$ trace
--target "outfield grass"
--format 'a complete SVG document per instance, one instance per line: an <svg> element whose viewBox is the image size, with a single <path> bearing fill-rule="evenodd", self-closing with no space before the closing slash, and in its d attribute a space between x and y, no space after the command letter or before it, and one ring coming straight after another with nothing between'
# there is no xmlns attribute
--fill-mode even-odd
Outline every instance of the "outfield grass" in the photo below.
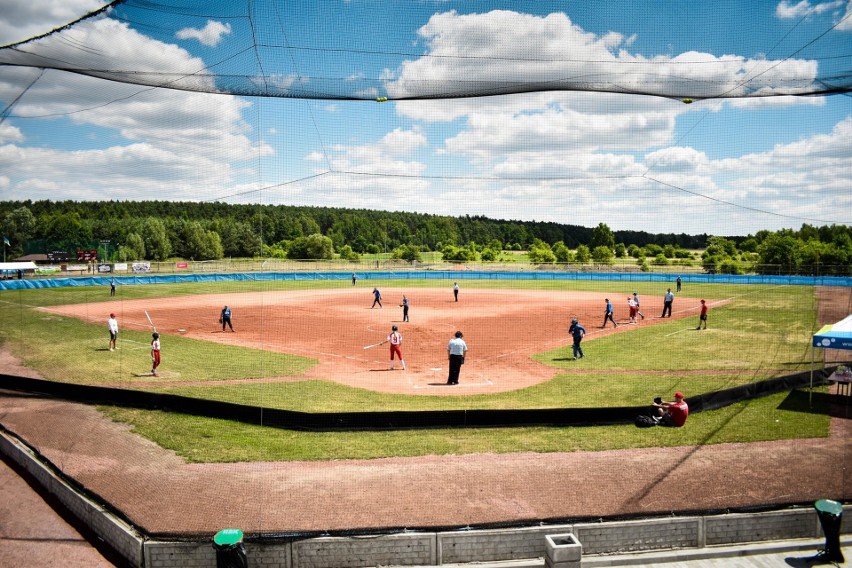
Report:
<svg viewBox="0 0 852 568"><path fill-rule="evenodd" d="M471 429L437 429L386 431L307 433L250 425L222 420L155 411L102 407L101 411L114 420L131 424L133 431L176 453L190 462L218 462L355 459L484 453L600 451L633 448L712 444L730 442L748 442L828 436L829 419L823 407L808 409L806 396L779 394L741 402L722 409L691 415L685 428L661 428L639 429L631 425L575 427L546 427ZM792 403L779 408L786 399L792 399Z"/></svg>
<svg viewBox="0 0 852 568"><path fill-rule="evenodd" d="M817 328L813 287L791 286L689 284L679 296L725 299L729 302L710 311L709 331L689 331L694 319L669 321L585 342L584 373L557 373L554 380L514 392L471 396L413 396L384 394L318 380L253 384L221 384L222 379L298 375L314 364L312 359L169 336L168 369L178 377L168 381L204 381L209 384L162 387L151 390L226 401L309 412L630 406L643 404L656 395L668 396L677 389L691 396L810 368L810 335ZM778 395L691 417L688 429L643 431L631 426L465 430L428 430L413 432L299 433L165 413L122 409L104 409L110 417L132 424L139 433L193 461L225 461L283 459L325 459L484 452L592 450L665 445L827 436L828 416L776 410L784 396ZM69 303L91 303L93 313L99 313L97 303L110 300L105 287L4 291L0 297L0 341L5 349L49 379L91 384L114 384L134 388L131 372L147 368L149 332L121 330L122 350L110 357L99 357L96 350L106 347L105 324L89 324L73 318L50 315L32 308ZM120 286L117 299L154 298L196 294L351 287L350 281L314 281L248 282ZM643 297L661 295L667 285L649 282L543 281L479 280L462 282L465 288L507 288L602 291L625 295L635 290ZM361 280L358 285L407 288L451 286L453 282L429 280ZM570 344L534 357L543 363L567 371L578 364L569 359Z"/></svg>

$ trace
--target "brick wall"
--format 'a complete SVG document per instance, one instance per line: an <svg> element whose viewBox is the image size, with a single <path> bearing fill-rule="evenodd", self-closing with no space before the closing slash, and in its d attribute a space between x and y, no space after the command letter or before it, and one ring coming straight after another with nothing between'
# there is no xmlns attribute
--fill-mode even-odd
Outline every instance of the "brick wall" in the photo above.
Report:
<svg viewBox="0 0 852 568"><path fill-rule="evenodd" d="M802 510L773 512L754 514L732 514L716 516L709 516L705 518L705 545L720 545L754 541L777 540L793 538L812 538L820 535L818 527L818 518L814 509L803 509Z"/></svg>
<svg viewBox="0 0 852 568"><path fill-rule="evenodd" d="M643 551L672 548L698 548L701 529L701 518L696 517L688 518L671 518L634 521L577 524L573 526L573 531L582 545L584 555L591 554Z"/></svg>
<svg viewBox="0 0 852 568"><path fill-rule="evenodd" d="M499 560L507 560L545 557L545 535L563 532L570 532L570 527L565 525L552 525L545 527L535 527L510 529L444 532L437 535L438 556L443 564Z"/></svg>
<svg viewBox="0 0 852 568"><path fill-rule="evenodd" d="M390 535L354 537L323 537L299 541L292 543L292 562L294 567L303 568L325 568L332 566L339 568L350 568L383 565L433 565L437 563L435 552L435 533L392 534Z"/></svg>

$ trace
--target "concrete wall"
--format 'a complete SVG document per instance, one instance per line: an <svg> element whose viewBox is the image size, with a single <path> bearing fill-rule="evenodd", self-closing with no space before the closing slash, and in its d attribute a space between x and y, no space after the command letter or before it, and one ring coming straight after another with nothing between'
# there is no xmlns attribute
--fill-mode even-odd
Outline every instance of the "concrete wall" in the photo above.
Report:
<svg viewBox="0 0 852 568"><path fill-rule="evenodd" d="M698 549L715 544L727 544L823 537L816 512L811 508L759 513L657 518L612 522L582 523L505 529L452 531L342 537L324 537L281 543L245 543L249 568L324 568L330 566L349 568L376 566L431 566L545 558L545 535L573 533L582 544L583 556L677 549ZM215 552L210 543L180 543L146 542L144 568L197 567L215 566ZM843 532L852 535L852 523L846 522ZM845 514L852 514L852 506L845 506Z"/></svg>
<svg viewBox="0 0 852 568"><path fill-rule="evenodd" d="M0 451L14 463L27 472L46 492L54 497L60 502L77 518L107 543L133 566L141 566L143 561L143 537L130 526L114 516L104 507L83 495L38 460L28 447L22 444L16 439L3 433L0 437Z"/></svg>

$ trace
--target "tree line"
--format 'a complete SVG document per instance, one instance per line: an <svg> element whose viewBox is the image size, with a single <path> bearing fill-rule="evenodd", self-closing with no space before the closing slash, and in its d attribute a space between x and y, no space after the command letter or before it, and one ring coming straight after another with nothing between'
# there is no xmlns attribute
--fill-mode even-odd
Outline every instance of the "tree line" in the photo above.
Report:
<svg viewBox="0 0 852 568"><path fill-rule="evenodd" d="M532 263L575 262L611 263L613 258L633 256L640 267L668 262L689 262L688 249L706 249L701 259L705 271L738 272L756 264L782 265L787 273L815 264L848 267L852 254L852 233L847 226L813 227L805 224L799 231L760 232L746 236L720 237L708 235L656 234L640 231L612 231L604 222L593 228L549 222L490 219L482 216L449 216L343 208L158 201L27 201L0 201L0 228L8 242L7 257L98 246L100 257L109 260L164 260L175 258L198 260L268 257L300 259L329 258L359 259L361 255L384 253L414 261L423 252L439 251L445 260L500 260L500 251L526 251Z"/></svg>
<svg viewBox="0 0 852 568"><path fill-rule="evenodd" d="M198 260L226 257L259 257L265 247L284 246L298 238L320 234L330 238L335 251L347 245L357 254L389 253L404 244L423 251L438 251L448 245L465 248L472 243L482 244L499 242L505 249L526 250L536 239L551 245L561 241L571 249L591 241L593 228L549 222L497 220L479 216L452 217L408 212L393 212L339 208L158 201L107 201L89 202L45 201L1 201L0 207L1 226L15 253L46 252L31 249L50 245L72 249L97 241L106 241L141 253L144 244L144 258L154 260L176 257ZM640 246L651 243L689 248L702 248L708 235L665 234L628 231L615 233L619 241Z"/></svg>

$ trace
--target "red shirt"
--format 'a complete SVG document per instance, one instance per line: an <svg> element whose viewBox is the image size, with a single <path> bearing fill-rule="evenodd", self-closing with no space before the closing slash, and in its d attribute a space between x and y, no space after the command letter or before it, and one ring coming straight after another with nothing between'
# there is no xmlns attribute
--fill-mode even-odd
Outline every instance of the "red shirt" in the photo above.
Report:
<svg viewBox="0 0 852 568"><path fill-rule="evenodd" d="M671 416L673 425L679 427L685 424L689 411L688 406L684 399L679 402L672 403L668 407L668 411Z"/></svg>
<svg viewBox="0 0 852 568"><path fill-rule="evenodd" d="M706 304L702 304L701 309L700 315L704 316L705 315L707 314L708 310L708 308Z"/></svg>

